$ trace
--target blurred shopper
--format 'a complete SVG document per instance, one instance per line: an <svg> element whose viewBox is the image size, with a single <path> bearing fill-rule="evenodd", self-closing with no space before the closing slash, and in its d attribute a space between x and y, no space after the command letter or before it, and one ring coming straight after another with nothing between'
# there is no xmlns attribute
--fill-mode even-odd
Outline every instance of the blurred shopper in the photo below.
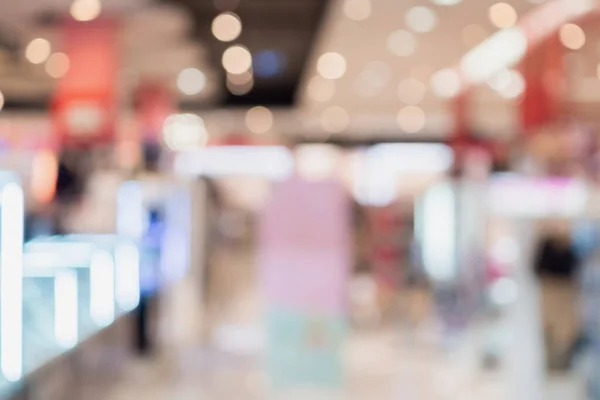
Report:
<svg viewBox="0 0 600 400"><path fill-rule="evenodd" d="M63 234L67 233L66 224L68 218L74 207L79 204L85 190L85 178L82 172L82 168L79 168L76 155L74 151L65 151L59 156L58 170L54 203L52 208L53 212L52 218L53 222L54 233L59 234Z"/></svg>
<svg viewBox="0 0 600 400"><path fill-rule="evenodd" d="M582 361L586 368L586 375L589 399L600 400L600 352L600 312L597 310L600 303L600 246L589 253L586 261L582 266L580 275L581 295L581 312L582 324L580 333L571 350L571 363L576 362L580 365Z"/></svg>
<svg viewBox="0 0 600 400"><path fill-rule="evenodd" d="M579 330L579 303L578 286L574 278L578 267L578 258L573 248L569 234L566 230L558 229L550 232L542 238L536 255L535 268L541 284L541 299L542 317L546 340L548 361L551 369L567 369L569 365L569 352L577 338Z"/></svg>

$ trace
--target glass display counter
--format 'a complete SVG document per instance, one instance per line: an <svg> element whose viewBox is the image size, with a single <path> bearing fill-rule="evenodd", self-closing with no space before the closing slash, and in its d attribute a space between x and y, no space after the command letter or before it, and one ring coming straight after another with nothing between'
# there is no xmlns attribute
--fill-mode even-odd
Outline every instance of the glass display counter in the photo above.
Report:
<svg viewBox="0 0 600 400"><path fill-rule="evenodd" d="M136 244L113 235L75 235L38 238L25 244L23 262L23 364L26 373L36 370L65 351L71 349L114 322L117 317L135 308L139 299L138 263L139 258Z"/></svg>

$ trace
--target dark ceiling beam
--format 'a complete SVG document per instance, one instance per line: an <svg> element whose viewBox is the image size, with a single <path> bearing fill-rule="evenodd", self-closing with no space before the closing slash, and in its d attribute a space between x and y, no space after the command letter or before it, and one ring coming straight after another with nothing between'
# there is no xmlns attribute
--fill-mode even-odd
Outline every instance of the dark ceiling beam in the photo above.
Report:
<svg viewBox="0 0 600 400"><path fill-rule="evenodd" d="M50 102L50 98L46 97L42 97L29 99L19 99L11 98L7 96L5 99L4 105L2 109L4 111L25 111L46 112L48 111Z"/></svg>

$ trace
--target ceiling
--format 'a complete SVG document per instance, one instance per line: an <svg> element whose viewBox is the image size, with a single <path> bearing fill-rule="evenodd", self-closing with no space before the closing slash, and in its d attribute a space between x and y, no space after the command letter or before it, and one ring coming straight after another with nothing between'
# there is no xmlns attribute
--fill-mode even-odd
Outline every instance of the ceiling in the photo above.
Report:
<svg viewBox="0 0 600 400"><path fill-rule="evenodd" d="M181 109L200 113L211 127L210 133L217 135L234 127L243 131L245 110L252 105L268 105L275 113L275 124L271 133L321 139L410 138L441 138L453 129L452 102L432 91L431 80L436 71L458 65L462 57L483 40L500 30L490 22L489 11L496 0L201 0L102 0L105 15L119 15L122 22L122 64L119 87L125 100L143 79L162 79L177 93L176 80L180 70L193 67L201 70L207 78L207 86L201 94L190 96L180 94ZM23 56L25 46L35 37L47 37L58 50L60 45L56 22L67 15L72 0L42 0L38 1L4 0L0 21L0 89L6 97L6 108L14 110L45 110L56 81L45 73L43 66L30 64ZM585 47L567 56L569 87L567 100L569 112L593 123L600 122L594 107L600 100L600 81L597 77L597 66L600 61L600 31L591 19L580 23L587 35ZM255 57L266 52L276 55L282 67L276 74L262 77L255 73L253 89L246 95L232 95L226 87L226 75L221 64L222 53L231 43L246 46ZM472 94L470 119L473 130L495 135L514 133L518 128L518 98L505 99L487 85L481 85ZM238 15L243 27L241 35L229 44L218 41L211 32L212 21L221 11L232 11ZM345 60L345 73L335 79L323 79L318 72L319 56L329 52L339 53ZM428 7L436 22L426 33L406 17L414 7ZM519 19L536 10L544 2L557 2L566 0L504 0L512 5ZM389 36L398 30L414 39L414 51L408 51ZM425 123L415 130L414 118L415 108ZM408 123L398 116L409 106Z"/></svg>
<svg viewBox="0 0 600 400"><path fill-rule="evenodd" d="M295 101L295 96L306 62L310 55L328 0L215 0L162 0L166 3L179 5L189 12L193 20L191 39L208 49L209 59L214 68L218 70L223 52L232 44L241 44L249 49L253 55L255 64L260 55L275 58L281 69L275 75L268 74L261 76L255 70L254 87L247 95L234 95L225 90L222 105L268 105L291 106ZM242 23L242 31L240 37L229 43L223 43L215 39L211 30L211 22L222 11L231 11L238 15ZM222 73L219 78L224 86L226 77Z"/></svg>
<svg viewBox="0 0 600 400"><path fill-rule="evenodd" d="M201 109L261 104L291 107L295 102L296 93L329 0L214 0L103 0L103 12L107 15L119 15L122 26L122 70L120 87L127 93L143 79L161 79L171 85L174 93L177 74L183 69L192 67L201 70L207 76L207 87L200 95L180 97L183 108ZM0 16L0 87L7 100L6 108L16 109L43 109L56 82L45 74L43 66L32 65L24 59L24 50L29 41L37 37L49 39L55 49L60 49L59 20L67 18L71 0L44 0L31 7L30 3L8 0L11 12ZM255 70L254 85L250 93L233 95L226 88L226 75L221 65L222 54L230 45L241 44L252 53L255 63L263 57L276 57L277 69L261 75ZM241 35L229 44L216 39L211 31L212 20L223 11L232 12L239 16L243 27ZM24 24L13 24L18 20Z"/></svg>

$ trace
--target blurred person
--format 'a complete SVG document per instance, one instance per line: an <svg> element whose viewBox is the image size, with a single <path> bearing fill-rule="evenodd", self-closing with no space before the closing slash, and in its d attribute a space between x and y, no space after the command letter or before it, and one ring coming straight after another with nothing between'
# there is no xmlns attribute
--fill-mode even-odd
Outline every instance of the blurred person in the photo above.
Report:
<svg viewBox="0 0 600 400"><path fill-rule="evenodd" d="M155 295L161 285L160 281L161 277L160 265L162 245L165 227L163 213L157 207L150 210L148 217L148 227L142 239L142 247L143 249L140 273L140 299L136 317L136 348L139 355L150 355L154 349L153 336L154 331L151 310L156 309L153 305Z"/></svg>
<svg viewBox="0 0 600 400"><path fill-rule="evenodd" d="M581 329L576 341L573 344L569 356L571 366L580 365L583 363L586 368L586 374L589 397L594 400L600 399L600 358L597 353L600 346L600 314L597 309L600 302L600 247L598 246L587 253L587 258L581 267L579 279L581 290L581 316L582 322Z"/></svg>
<svg viewBox="0 0 600 400"><path fill-rule="evenodd" d="M64 150L59 157L56 186L54 202L52 206L52 218L53 230L55 234L67 234L67 221L74 208L81 202L85 189L85 181L84 169L79 164L76 150Z"/></svg>
<svg viewBox="0 0 600 400"><path fill-rule="evenodd" d="M553 229L542 237L536 254L535 265L535 271L540 280L542 320L546 339L548 362L551 369L568 369L570 348L577 339L579 328L579 314L578 309L579 299L577 283L574 278L578 268L578 258L573 248L568 230L560 227L557 229Z"/></svg>

